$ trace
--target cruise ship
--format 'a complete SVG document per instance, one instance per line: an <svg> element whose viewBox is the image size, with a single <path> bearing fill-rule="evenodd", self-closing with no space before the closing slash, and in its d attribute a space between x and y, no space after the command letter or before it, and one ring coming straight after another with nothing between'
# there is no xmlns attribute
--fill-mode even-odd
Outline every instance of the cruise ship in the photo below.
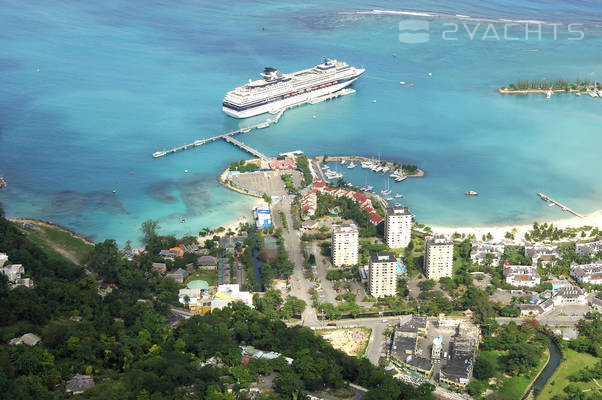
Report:
<svg viewBox="0 0 602 400"><path fill-rule="evenodd" d="M272 67L266 67L261 74L262 78L239 87L227 93L223 102L223 111L230 116L237 118L246 118L269 112L276 113L287 107L305 103L320 96L336 92L351 84L363 74L366 70L353 67L344 62L325 58L321 64L311 68L288 74L284 74Z"/></svg>

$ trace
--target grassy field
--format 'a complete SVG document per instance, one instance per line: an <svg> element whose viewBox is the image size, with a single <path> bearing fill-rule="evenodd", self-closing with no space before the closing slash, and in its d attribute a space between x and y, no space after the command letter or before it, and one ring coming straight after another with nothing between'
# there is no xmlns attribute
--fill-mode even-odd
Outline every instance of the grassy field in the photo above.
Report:
<svg viewBox="0 0 602 400"><path fill-rule="evenodd" d="M93 246L80 238L61 228L35 221L28 221L34 228L21 228L33 242L40 246L46 253L52 256L59 256L67 259L77 264L83 264L87 257Z"/></svg>
<svg viewBox="0 0 602 400"><path fill-rule="evenodd" d="M502 373L498 373L496 377L499 382L503 381L502 387L498 390L498 398L510 400L520 400L529 384L535 379L540 370L542 370L547 362L549 351L546 349L539 361L534 373L532 375L524 376L505 377ZM499 365L499 357L503 355L503 352L489 351L481 353L480 357L485 357L495 365Z"/></svg>
<svg viewBox="0 0 602 400"><path fill-rule="evenodd" d="M186 278L186 283L187 283L193 280L202 280L206 281L209 285L210 286L215 286L217 281L217 275L216 271L201 271L193 273Z"/></svg>
<svg viewBox="0 0 602 400"><path fill-rule="evenodd" d="M537 396L537 400L549 399L559 394L564 394L563 389L571 382L567 379L570 375L588 366L594 365L599 360L588 353L580 353L570 349L563 349L563 360L552 376ZM597 388L597 385L593 382L581 382L577 383L582 390L593 389Z"/></svg>

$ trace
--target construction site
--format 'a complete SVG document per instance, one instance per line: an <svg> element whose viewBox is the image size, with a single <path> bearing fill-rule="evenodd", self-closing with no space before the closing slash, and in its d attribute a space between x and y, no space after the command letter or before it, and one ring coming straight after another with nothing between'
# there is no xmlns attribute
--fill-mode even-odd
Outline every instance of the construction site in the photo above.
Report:
<svg viewBox="0 0 602 400"><path fill-rule="evenodd" d="M371 334L371 330L367 328L360 327L356 328L346 328L332 329L316 330L316 333L322 336L326 341L330 342L333 347L346 353L347 355L361 357L363 356Z"/></svg>

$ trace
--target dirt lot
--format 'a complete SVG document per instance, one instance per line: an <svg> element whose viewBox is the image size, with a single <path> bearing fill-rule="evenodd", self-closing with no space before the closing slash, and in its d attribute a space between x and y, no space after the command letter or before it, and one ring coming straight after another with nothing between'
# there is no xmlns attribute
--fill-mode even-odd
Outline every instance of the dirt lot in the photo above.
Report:
<svg viewBox="0 0 602 400"><path fill-rule="evenodd" d="M364 328L352 328L350 329L343 329L321 330L315 331L320 335L330 342L334 348L342 351L349 355L361 357L363 354L367 345L370 335L370 329Z"/></svg>
<svg viewBox="0 0 602 400"><path fill-rule="evenodd" d="M272 196L282 196L286 194L286 190L280 174L288 174L292 175L294 184L299 185L301 181L301 173L295 170L293 171L280 172L278 171L271 171L251 172L232 175L230 178L237 186L251 190L260 193L266 193Z"/></svg>

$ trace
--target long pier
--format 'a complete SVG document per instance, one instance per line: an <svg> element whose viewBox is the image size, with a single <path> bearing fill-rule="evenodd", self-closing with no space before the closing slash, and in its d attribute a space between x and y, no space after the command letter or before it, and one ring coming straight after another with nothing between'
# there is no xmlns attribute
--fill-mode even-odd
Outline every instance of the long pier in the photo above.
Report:
<svg viewBox="0 0 602 400"><path fill-rule="evenodd" d="M580 218L584 218L584 215L581 214L573 210L567 206L553 199L542 193L538 192L537 195L543 200L559 207L564 211L570 212L571 213Z"/></svg>
<svg viewBox="0 0 602 400"><path fill-rule="evenodd" d="M259 129L266 128L273 124L277 123L287 109L296 107L307 103L314 104L337 97L355 93L354 89L345 88L333 93L290 105L280 110L270 111L270 113L276 115L273 119L268 118L266 121L252 126L238 129L208 138L197 140L191 143L169 149L164 150L153 153L153 158L158 158L173 153L195 147L201 146L207 143L222 139L237 146L255 156L268 161L268 157L257 150L231 137L237 134L250 132L255 129Z"/></svg>
<svg viewBox="0 0 602 400"><path fill-rule="evenodd" d="M242 149L259 158L266 161L269 161L269 158L265 155L257 150L247 145L242 142L235 139L231 136L223 136L226 141L235 145Z"/></svg>

